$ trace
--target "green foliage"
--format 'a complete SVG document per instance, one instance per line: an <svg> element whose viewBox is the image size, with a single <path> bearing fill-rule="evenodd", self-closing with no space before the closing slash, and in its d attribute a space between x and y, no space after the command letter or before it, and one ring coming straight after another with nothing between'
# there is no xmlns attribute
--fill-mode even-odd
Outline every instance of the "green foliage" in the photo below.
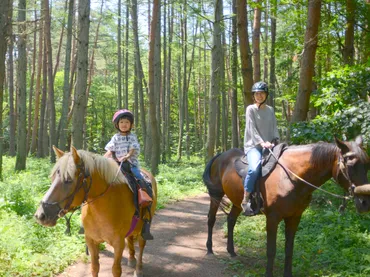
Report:
<svg viewBox="0 0 370 277"><path fill-rule="evenodd" d="M313 120L306 122L299 122L291 125L292 130L291 141L296 144L301 144L320 141L332 141L334 135L346 139L352 139L361 134L364 138L366 144L370 144L370 123L369 119L370 109L370 103L365 100L369 91L370 68L357 66L355 67L345 67L341 69L333 71L327 74L327 77L321 80L321 89L311 97L316 108L320 109L320 114Z"/></svg>
<svg viewBox="0 0 370 277"><path fill-rule="evenodd" d="M370 214L360 215L356 213L353 202L350 201L344 214L340 214L337 210L342 201L329 196L323 192L317 190L313 195L313 199L308 209L304 212L296 235L293 259L293 275L299 277L315 276L330 277L358 277L369 276L370 270L369 262L370 256L368 250L370 246ZM239 272L241 276L260 276L264 275L267 258L266 253L266 239L265 216L262 215L250 218L240 217L235 228L235 241L243 258L244 268L231 263L230 267ZM275 274L283 277L284 255L284 221L279 226L277 240L277 251L275 263ZM333 193L342 195L342 189L329 181L324 188Z"/></svg>

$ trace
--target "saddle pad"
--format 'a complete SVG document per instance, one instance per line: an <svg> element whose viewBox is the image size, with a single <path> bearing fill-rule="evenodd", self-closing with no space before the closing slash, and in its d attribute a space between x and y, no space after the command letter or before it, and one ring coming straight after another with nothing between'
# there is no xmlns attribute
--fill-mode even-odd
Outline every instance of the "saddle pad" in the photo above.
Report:
<svg viewBox="0 0 370 277"><path fill-rule="evenodd" d="M282 143L273 147L272 151L274 155L274 156L267 150L267 155L263 157L262 162L262 177L264 177L268 175L275 167L277 163L277 161L274 157L275 155L275 157L279 158L282 154L288 147L286 143ZM235 160L235 164L234 165L237 172L240 177L244 180L248 172L248 164L245 156L243 156Z"/></svg>

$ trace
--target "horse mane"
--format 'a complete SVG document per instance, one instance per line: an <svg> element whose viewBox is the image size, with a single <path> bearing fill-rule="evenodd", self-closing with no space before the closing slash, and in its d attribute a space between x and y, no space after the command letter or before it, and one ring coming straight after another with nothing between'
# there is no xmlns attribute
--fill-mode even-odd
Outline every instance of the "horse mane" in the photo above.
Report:
<svg viewBox="0 0 370 277"><path fill-rule="evenodd" d="M340 150L339 149L335 144L323 142L319 142L311 145L312 149L312 154L310 159L310 163L316 168L323 168L328 164L333 164L336 159L338 154Z"/></svg>
<svg viewBox="0 0 370 277"><path fill-rule="evenodd" d="M106 158L100 155L96 154L83 150L78 150L78 154L84 164L86 170L92 174L96 172L109 184L115 185L116 184L128 183L128 181L124 175L120 172L118 172L119 168L117 163L114 160ZM72 153L66 153L60 158L54 166L51 172L52 177L58 169L63 182L75 175L76 169L75 162L74 164Z"/></svg>

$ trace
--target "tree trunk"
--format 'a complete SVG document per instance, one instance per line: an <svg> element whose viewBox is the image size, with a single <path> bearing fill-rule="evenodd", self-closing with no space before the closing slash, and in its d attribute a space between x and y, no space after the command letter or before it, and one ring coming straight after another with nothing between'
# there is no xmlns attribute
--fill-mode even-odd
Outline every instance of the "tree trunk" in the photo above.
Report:
<svg viewBox="0 0 370 277"><path fill-rule="evenodd" d="M240 54L241 66L241 70L243 81L243 98L245 107L253 103L253 101L251 93L251 89L253 85L253 70L252 66L251 53L249 44L248 31L247 19L246 4L246 0L237 0L237 20L239 40Z"/></svg>
<svg viewBox="0 0 370 277"><path fill-rule="evenodd" d="M71 56L72 44L72 32L73 12L74 0L69 0L68 9L67 30L66 49L64 71L64 81L63 90L62 111L59 126L60 126L59 131L59 137L60 139L59 148L64 151L67 150L67 136L68 132L67 119L69 107L70 97L70 84L69 80L70 74Z"/></svg>
<svg viewBox="0 0 370 277"><path fill-rule="evenodd" d="M87 84L88 66L88 57L89 35L89 30L90 22L89 18L90 14L90 0L80 0L78 4L79 26L78 40L77 77L77 81L75 94L74 109L72 119L72 143L77 149L81 149L83 145L83 140L84 136L83 132L84 118L85 120L87 102L86 95Z"/></svg>
<svg viewBox="0 0 370 277"><path fill-rule="evenodd" d="M211 86L209 96L209 113L208 120L207 143L207 160L209 160L214 156L216 137L216 132L217 104L217 100L219 96L221 84L221 73L220 67L222 66L221 62L222 48L222 32L221 27L223 1L221 0L214 0L214 17L215 19L213 25L213 39L211 73Z"/></svg>
<svg viewBox="0 0 370 277"><path fill-rule="evenodd" d="M270 68L269 89L269 102L270 106L274 107L274 100L276 92L275 87L276 78L275 75L275 57L276 37L276 18L277 4L277 0L274 0L270 3L274 6L271 9L271 37L270 64Z"/></svg>
<svg viewBox="0 0 370 277"><path fill-rule="evenodd" d="M231 106L231 111L232 133L232 148L239 148L239 132L238 119L237 121L238 115L237 95L238 79L238 66L237 43L237 20L235 16L232 19L231 47L231 59L232 81ZM236 4L237 0L233 0L232 5L233 14L237 14L237 8Z"/></svg>
<svg viewBox="0 0 370 277"><path fill-rule="evenodd" d="M166 150L165 152L167 141L166 142L167 137L167 133L166 131L167 125L167 121L166 98L167 90L166 88L167 84L166 80L167 76L167 17L167 2L168 1L164 0L163 5L163 74L164 72L163 77L162 83L163 85L162 89L161 106L163 119L162 123L162 127L161 134L162 132L161 141L161 159L162 163L166 163Z"/></svg>
<svg viewBox="0 0 370 277"><path fill-rule="evenodd" d="M44 0L45 20L44 31L45 29L45 39L47 47L48 73L48 102L49 116L50 114L49 121L49 130L50 142L49 146L52 148L53 145L57 146L56 137L56 116L54 96L54 81L52 61L52 55L51 34L51 30L50 32L51 24L49 6L49 0ZM55 153L51 149L51 162L55 164Z"/></svg>
<svg viewBox="0 0 370 277"><path fill-rule="evenodd" d="M346 19L345 40L343 52L343 55L344 63L349 65L353 65L354 61L354 32L355 18L356 4L355 0L346 0ZM368 47L370 47L369 44ZM368 17L370 16L369 14Z"/></svg>
<svg viewBox="0 0 370 277"><path fill-rule="evenodd" d="M26 165L27 147L26 143L27 121L27 113L26 106L27 90L26 92L27 84L27 64L26 41L27 37L26 22L26 0L19 0L18 5L18 34L19 34L17 46L18 46L18 76L17 80L18 86L18 106L17 108L18 114L17 150L15 169L17 171L26 169Z"/></svg>
<svg viewBox="0 0 370 277"><path fill-rule="evenodd" d="M42 88L41 108L40 111L40 126L38 134L38 138L37 155L40 158L45 156L44 149L44 145L47 143L44 143L44 130L45 126L46 110L46 104L47 96L46 92L47 88L47 62L46 47L46 43L44 38L43 43L43 55L42 76L43 74L42 83L43 81ZM42 17L44 17L44 10L42 13Z"/></svg>
<svg viewBox="0 0 370 277"><path fill-rule="evenodd" d="M5 70L5 58L7 50L7 38L11 35L10 30L12 11L11 13L12 8L11 4L12 4L11 0L2 0L0 3L0 10L2 11L0 14L0 37L3 37L0 41L0 180L3 180L3 173L2 175L3 167L3 112L4 92Z"/></svg>
<svg viewBox="0 0 370 277"><path fill-rule="evenodd" d="M254 82L262 81L261 80L261 75L260 54L260 38L261 16L261 10L259 4L260 6L262 1L258 0L255 2L256 6L254 9L253 33L252 39L253 51L253 70L254 76L253 74Z"/></svg>
<svg viewBox="0 0 370 277"><path fill-rule="evenodd" d="M130 27L129 22L130 22L129 17L130 17L129 8L127 4L126 9L126 29L125 48L125 106L123 107L129 108L129 102L128 98L129 92L129 68L129 28Z"/></svg>
<svg viewBox="0 0 370 277"><path fill-rule="evenodd" d="M118 88L117 105L117 109L121 109L122 107L122 54L121 43L122 45L121 36L121 0L118 0L118 17L117 36L117 64L117 84Z"/></svg>
<svg viewBox="0 0 370 277"><path fill-rule="evenodd" d="M151 26L149 49L149 108L151 131L152 142L151 161L151 171L155 176L158 172L158 166L160 155L159 151L160 149L160 143L158 126L157 122L156 107L156 95L158 95L155 90L155 78L156 72L154 55L158 37L156 36L157 32L157 28L160 28L159 20L160 10L160 0L153 0L153 13L152 17Z"/></svg>
<svg viewBox="0 0 370 277"><path fill-rule="evenodd" d="M8 66L9 100L9 136L12 138L16 138L16 110L14 104L14 62L13 58L14 42L14 38L12 24L8 24L9 31L9 37L8 60ZM9 142L9 156L15 156L16 154L15 145L16 141L15 139L11 139ZM9 10L9 19L11 23L13 16L13 10L11 7ZM13 0L10 0L10 7L14 6L13 5ZM1 3L5 4L6 0ZM3 15L6 13L2 13Z"/></svg>
<svg viewBox="0 0 370 277"><path fill-rule="evenodd" d="M312 90L312 80L314 73L315 57L318 40L318 31L320 20L321 4L321 0L309 0L308 15L305 37L304 51L301 65L300 74L299 90L297 96L294 110L292 120L293 122L297 122L306 120L309 105L309 101Z"/></svg>

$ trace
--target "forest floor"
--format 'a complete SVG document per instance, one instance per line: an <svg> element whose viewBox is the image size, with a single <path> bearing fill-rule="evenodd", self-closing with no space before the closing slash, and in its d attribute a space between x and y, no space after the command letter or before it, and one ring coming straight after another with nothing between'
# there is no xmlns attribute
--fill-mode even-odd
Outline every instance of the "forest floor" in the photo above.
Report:
<svg viewBox="0 0 370 277"><path fill-rule="evenodd" d="M159 277L199 277L212 277L237 276L228 267L229 255L226 250L226 239L222 227L227 217L220 211L214 228L213 239L213 248L215 255L206 255L207 225L207 217L209 206L209 198L208 194L204 193L201 195L170 204L165 208L157 211L152 223L152 233L154 237L154 241L148 241L144 252L143 261L143 268L144 276ZM90 263L85 263L81 261L70 266L61 274L57 277L86 277L91 276ZM112 276L111 271L111 267L113 263L113 249L107 244L107 248L100 253L100 272L99 276L103 277ZM122 259L122 276L133 276L134 270L126 265L128 253L125 249Z"/></svg>

